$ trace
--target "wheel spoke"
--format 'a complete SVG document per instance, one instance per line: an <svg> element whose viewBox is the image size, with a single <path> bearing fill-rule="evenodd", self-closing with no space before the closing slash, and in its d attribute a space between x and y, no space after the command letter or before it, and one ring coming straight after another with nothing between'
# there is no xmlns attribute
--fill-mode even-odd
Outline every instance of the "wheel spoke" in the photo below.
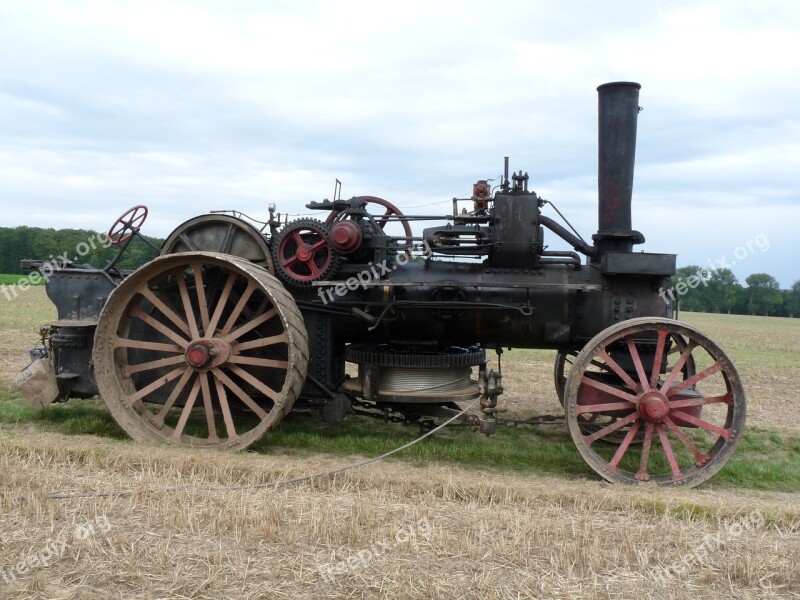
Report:
<svg viewBox="0 0 800 600"><path fill-rule="evenodd" d="M199 249L189 237L186 233L181 233L179 238L187 247L191 251L198 251Z"/></svg>
<svg viewBox="0 0 800 600"><path fill-rule="evenodd" d="M254 282L250 281L238 301L220 332L221 335L227 335L235 324L255 290L256 286Z"/></svg>
<svg viewBox="0 0 800 600"><path fill-rule="evenodd" d="M230 370L268 397L274 401L279 400L279 394L274 390L261 381L256 378L249 372L236 365L230 365Z"/></svg>
<svg viewBox="0 0 800 600"><path fill-rule="evenodd" d="M179 420L175 427L173 432L170 437L175 440L179 441L197 397L198 396L201 385L199 377L195 381L190 391L185 405L182 410Z"/></svg>
<svg viewBox="0 0 800 600"><path fill-rule="evenodd" d="M664 422L673 433L695 456L697 466L701 466L705 464L710 460L710 456L700 451L696 447L676 423L675 424L668 416L664 418Z"/></svg>
<svg viewBox="0 0 800 600"><path fill-rule="evenodd" d="M194 273L196 293L198 300L200 315L203 327L203 331L207 332L210 319L202 272L202 263L193 263L192 268Z"/></svg>
<svg viewBox="0 0 800 600"><path fill-rule="evenodd" d="M210 388L208 380L208 372L201 372L198 377L200 381L207 424L209 442L216 444L220 442L219 437L216 431L216 426Z"/></svg>
<svg viewBox="0 0 800 600"><path fill-rule="evenodd" d="M623 399L635 404L636 400L636 396L619 389L585 376L581 380L581 384L584 384L609 394Z"/></svg>
<svg viewBox="0 0 800 600"><path fill-rule="evenodd" d="M286 268L290 267L299 260L298 255L296 252L294 255L288 258L282 257L281 258L281 264Z"/></svg>
<svg viewBox="0 0 800 600"><path fill-rule="evenodd" d="M612 370L616 374L633 390L637 393L640 391L640 387L621 367L615 360L611 358L604 348L602 348L599 353L601 357Z"/></svg>
<svg viewBox="0 0 800 600"><path fill-rule="evenodd" d="M713 365L689 378L677 385L670 388L666 393L667 397L669 397L694 384L718 372L722 369L722 364L717 360Z"/></svg>
<svg viewBox="0 0 800 600"><path fill-rule="evenodd" d="M227 304L232 289L237 277L237 273L230 273L221 293L210 321L206 334L209 337L213 336L219 323L224 309Z"/></svg>
<svg viewBox="0 0 800 600"><path fill-rule="evenodd" d="M586 445L589 446L596 441L621 428L632 422L638 418L638 413L635 412L609 425L589 436L583 436L583 439Z"/></svg>
<svg viewBox="0 0 800 600"><path fill-rule="evenodd" d="M234 237L234 227L233 223L229 223L227 230L223 239L220 245L219 252L225 254L230 253Z"/></svg>
<svg viewBox="0 0 800 600"><path fill-rule="evenodd" d="M245 356L231 356L228 362L236 364L257 366L282 369L284 370L288 369L288 361L284 360L278 360Z"/></svg>
<svg viewBox="0 0 800 600"><path fill-rule="evenodd" d="M260 338L247 342L238 343L235 347L236 352L243 352L252 349L288 342L288 336L286 332L281 333L281 334L264 338Z"/></svg>
<svg viewBox="0 0 800 600"><path fill-rule="evenodd" d="M635 480L645 482L650 480L650 476L648 472L649 458L651 450L654 428L654 423L647 423L646 425L642 449L641 452L639 469L635 476Z"/></svg>
<svg viewBox="0 0 800 600"><path fill-rule="evenodd" d="M683 420L706 430L710 432L715 433L727 440L731 434L731 430L720 427L707 422L699 418L679 410L675 410L671 413L673 417L677 417Z"/></svg>
<svg viewBox="0 0 800 600"><path fill-rule="evenodd" d="M723 403L731 405L732 401L732 396L731 392L728 392L722 396L718 396L699 398L691 398L675 400L670 400L669 405L670 409L675 409L719 403Z"/></svg>
<svg viewBox="0 0 800 600"><path fill-rule="evenodd" d="M130 311L130 316L137 318L149 325L180 346L180 347L185 349L188 345L188 341L172 330L165 325L143 312L139 306L134 306Z"/></svg>
<svg viewBox="0 0 800 600"><path fill-rule="evenodd" d="M246 333L259 326L277 315L277 309L274 307L268 311L249 321L245 324L232 332L225 335L223 339L228 342L230 342L237 339Z"/></svg>
<svg viewBox="0 0 800 600"><path fill-rule="evenodd" d="M189 336L194 339L201 337L197 325L197 320L195 316L186 282L182 272L176 272L175 277L177 282L182 303L187 318L189 329Z"/></svg>
<svg viewBox="0 0 800 600"><path fill-rule="evenodd" d="M655 426L657 432L663 449L668 461L674 478L679 481L683 479L683 475L678 465L670 443L662 424L658 422Z"/></svg>
<svg viewBox="0 0 800 600"><path fill-rule="evenodd" d="M167 400L157 415L150 418L151 422L160 429L163 428L166 416L184 389L187 383L194 373L192 369L187 368L170 394Z"/></svg>
<svg viewBox="0 0 800 600"><path fill-rule="evenodd" d="M157 379L146 386L138 390L134 393L125 397L129 405L143 398L166 384L181 375L188 367L184 365L179 367L178 367L164 376Z"/></svg>
<svg viewBox="0 0 800 600"><path fill-rule="evenodd" d="M300 230L295 230L291 232L291 238L295 241L296 247L296 252L300 250L305 244L305 243L300 234Z"/></svg>
<svg viewBox="0 0 800 600"><path fill-rule="evenodd" d="M151 370L184 362L186 360L182 354L137 364L130 364L123 362L120 363L120 368L125 378L127 378L136 373Z"/></svg>
<svg viewBox="0 0 800 600"><path fill-rule="evenodd" d="M266 419L268 415L257 403L232 380L220 369L213 369L211 372L217 379L229 389L262 420Z"/></svg>
<svg viewBox="0 0 800 600"><path fill-rule="evenodd" d="M632 335L626 336L626 342L640 381L640 391L649 391L650 388L648 379L645 372L642 362L634 341Z"/></svg>
<svg viewBox="0 0 800 600"><path fill-rule="evenodd" d="M668 334L667 330L658 330L658 339L656 345L656 349L652 366L651 375L649 383L650 389L654 389L657 385L660 373L661 363L666 343L666 339Z"/></svg>
<svg viewBox="0 0 800 600"><path fill-rule="evenodd" d="M239 437L236 431L226 393L223 385L220 379L215 376L214 379L215 386L228 436L229 440L234 440Z"/></svg>
<svg viewBox="0 0 800 600"><path fill-rule="evenodd" d="M660 389L663 391L669 390L673 382L679 373L697 345L697 341L690 340L686 347L682 352L680 357L676 363L672 368L666 380Z"/></svg>
<svg viewBox="0 0 800 600"><path fill-rule="evenodd" d="M167 352L183 352L182 348L176 344L170 344L125 338L117 336L114 343L114 348L131 348Z"/></svg>
<svg viewBox="0 0 800 600"><path fill-rule="evenodd" d="M635 406L629 402L616 402L614 403L595 404L587 405L578 405L576 408L576 414L593 413L615 410L634 410Z"/></svg>
<svg viewBox="0 0 800 600"><path fill-rule="evenodd" d="M315 256L313 256L305 263L308 268L310 272L310 276L315 279L319 277L321 272L318 268L314 261Z"/></svg>
<svg viewBox="0 0 800 600"><path fill-rule="evenodd" d="M321 238L321 239L311 245L309 249L310 252L315 252L320 248L324 247L328 244L324 238Z"/></svg>
<svg viewBox="0 0 800 600"><path fill-rule="evenodd" d="M188 336L191 336L190 329L187 323L150 290L146 283L138 289L137 292L146 299L157 309L169 319L182 332Z"/></svg>
<svg viewBox="0 0 800 600"><path fill-rule="evenodd" d="M641 421L637 420L630 429L623 440L609 464L609 468L615 471L619 463L627 451L632 441L638 432L641 426Z"/></svg>

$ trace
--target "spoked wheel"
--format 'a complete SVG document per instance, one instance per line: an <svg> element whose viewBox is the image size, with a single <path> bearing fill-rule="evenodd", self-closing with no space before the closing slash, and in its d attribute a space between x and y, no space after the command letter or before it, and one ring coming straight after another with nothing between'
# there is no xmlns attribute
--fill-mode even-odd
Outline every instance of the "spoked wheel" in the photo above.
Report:
<svg viewBox="0 0 800 600"><path fill-rule="evenodd" d="M160 253L162 255L186 252L211 252L227 254L243 258L264 268L274 275L274 270L269 248L264 237L254 226L243 220L230 215L218 214L210 214L195 217L181 224L170 234L163 244Z"/></svg>
<svg viewBox="0 0 800 600"><path fill-rule="evenodd" d="M564 395L566 417L570 435L584 459L599 475L612 482L633 483L652 481L660 484L694 486L714 475L729 459L739 440L745 420L745 396L739 376L732 362L717 344L696 329L673 320L657 318L641 318L625 321L608 328L593 338L575 358L567 378ZM608 424L590 433L584 430L583 418L591 415L609 419ZM671 367L667 367L671 340L683 339L684 345ZM619 431L625 431L624 439L615 444L599 444L595 443ZM632 443L641 433L643 438L640 447Z"/></svg>
<svg viewBox="0 0 800 600"><path fill-rule="evenodd" d="M291 410L305 379L308 357L307 336L302 317L293 300L277 279L261 268L241 259L213 253L184 253L159 257L130 275L114 290L105 306L97 326L93 356L99 392L117 422L133 438L231 450L243 449L272 428Z"/></svg>
<svg viewBox="0 0 800 600"><path fill-rule="evenodd" d="M360 196L356 198L365 201L369 204L374 204L385 208L383 215L374 217L378 226L383 230L388 222L390 217L404 217L403 213L392 203L382 198L374 196ZM400 220L405 235L408 239L412 237L412 231L408 220ZM325 222L327 225L331 225L335 222L340 211L332 211L328 216ZM410 250L412 241L410 239L399 243L400 250Z"/></svg>
<svg viewBox="0 0 800 600"><path fill-rule="evenodd" d="M147 207L143 205L136 205L124 213L114 222L109 230L108 237L112 245L121 244L130 239L146 220L148 213Z"/></svg>
<svg viewBox="0 0 800 600"><path fill-rule="evenodd" d="M327 225L315 219L303 219L287 224L275 237L271 243L276 271L280 278L289 284L298 287L311 286L313 282L331 277L339 267L339 256L333 249Z"/></svg>
<svg viewBox="0 0 800 600"><path fill-rule="evenodd" d="M579 352L573 351L559 351L556 356L554 367L554 379L556 391L560 404L564 407L564 392L568 375ZM582 432L586 435L592 434L616 423L619 419L615 416L597 413L579 414L577 418L580 423ZM680 336L671 334L666 338L665 349L666 362L665 373L669 373L680 357L681 353L686 346L686 341ZM588 375L601 380L605 377L614 377L613 372L608 365L600 361L594 360L591 364ZM605 443L618 444L622 442L631 426L627 425L604 436L598 440ZM689 378L695 374L694 359L690 356L680 367L684 378ZM642 443L644 436L644 431L640 430L633 439L633 443Z"/></svg>

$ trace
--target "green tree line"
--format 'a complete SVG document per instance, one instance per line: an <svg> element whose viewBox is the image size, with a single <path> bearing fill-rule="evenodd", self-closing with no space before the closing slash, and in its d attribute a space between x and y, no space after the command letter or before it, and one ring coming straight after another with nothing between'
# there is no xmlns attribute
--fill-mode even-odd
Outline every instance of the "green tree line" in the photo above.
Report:
<svg viewBox="0 0 800 600"><path fill-rule="evenodd" d="M115 256L120 247L108 245L107 239L103 233L84 229L59 229L19 226L17 227L0 227L0 273L17 274L28 274L19 266L22 259L48 260L62 264L64 258L102 268ZM117 266L124 269L134 269L154 258L157 253L141 240L137 238L131 243ZM159 248L164 240L147 236L149 240Z"/></svg>
<svg viewBox="0 0 800 600"><path fill-rule="evenodd" d="M787 290L782 290L774 277L766 273L756 273L747 277L743 286L729 269L722 268L713 270L691 265L678 269L671 290L660 290L664 299L678 300L681 311L800 317L800 279ZM81 229L59 229L20 226L16 227L0 227L0 273L26 275L20 264L21 259L57 260L65 256L96 267L104 267L115 255L120 246L107 246L102 233L91 230ZM124 269L135 269L156 256L155 251L139 239L134 239L117 266ZM163 239L148 237L151 242L160 247Z"/></svg>
<svg viewBox="0 0 800 600"><path fill-rule="evenodd" d="M663 297L676 297L679 301L680 309L695 312L739 314L771 316L800 317L800 278L789 289L780 289L779 283L772 275L765 273L755 273L748 276L743 286L729 269L722 268L715 270L690 265L678 269L673 281L673 288L663 293Z"/></svg>

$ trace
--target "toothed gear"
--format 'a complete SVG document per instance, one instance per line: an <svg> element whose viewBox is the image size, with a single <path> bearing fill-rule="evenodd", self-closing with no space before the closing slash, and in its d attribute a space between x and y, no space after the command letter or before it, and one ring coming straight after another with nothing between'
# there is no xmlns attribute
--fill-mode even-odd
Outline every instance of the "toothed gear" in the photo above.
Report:
<svg viewBox="0 0 800 600"><path fill-rule="evenodd" d="M480 365L486 362L486 354L485 349L473 346L467 348L452 346L442 350L438 350L416 346L393 346L385 344L354 344L346 347L346 361L361 364L370 364L382 367L407 367L426 368L459 367Z"/></svg>
<svg viewBox="0 0 800 600"><path fill-rule="evenodd" d="M328 227L321 221L314 219L301 219L288 224L272 240L272 253L275 270L281 280L295 287L310 287L314 281L329 279L338 270L340 258L333 248Z"/></svg>

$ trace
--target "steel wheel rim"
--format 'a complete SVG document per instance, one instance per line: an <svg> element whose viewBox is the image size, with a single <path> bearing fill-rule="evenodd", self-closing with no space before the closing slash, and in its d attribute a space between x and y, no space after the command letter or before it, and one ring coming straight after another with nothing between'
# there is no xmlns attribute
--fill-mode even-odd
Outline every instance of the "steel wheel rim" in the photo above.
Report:
<svg viewBox="0 0 800 600"><path fill-rule="evenodd" d="M716 343L696 329L669 319L641 318L620 323L605 330L588 343L575 360L566 384L565 409L570 436L584 459L592 469L610 482L639 483L650 481L664 485L696 485L714 475L727 462L739 441L745 421L745 395L735 366ZM655 356L665 338L673 334L684 337L688 345L680 354L685 363L691 358L698 362L697 372L688 377L684 376L678 359L676 373L661 375L647 369L641 357L629 381L610 387L589 381L586 373L591 361L600 359L616 371L607 358L619 365L606 349L625 345L635 366L634 351L639 353L640 344L634 343L633 336L655 335ZM588 435L583 432L578 416L602 411L607 412L618 411L620 418L603 431ZM579 404L578 397L582 386L600 390L612 400L608 403L593 405ZM629 427L625 438L617 445L604 448L596 441L622 427ZM631 444L640 431L645 431L640 449ZM702 417L692 413L703 411Z"/></svg>
<svg viewBox="0 0 800 600"><path fill-rule="evenodd" d="M169 236L162 245L160 255L174 254L185 252L211 252L232 255L244 259L263 267L274 275L274 269L268 244L260 232L248 222L230 215L213 214L197 216L179 225Z"/></svg>
<svg viewBox="0 0 800 600"><path fill-rule="evenodd" d="M98 324L93 355L97 382L102 396L118 423L135 439L164 441L190 446L240 449L254 442L289 412L302 386L307 363L307 342L302 320L293 301L276 279L259 267L229 256L206 253L186 253L159 257L127 278L111 295ZM238 406L249 410L253 418L235 418Z"/></svg>

